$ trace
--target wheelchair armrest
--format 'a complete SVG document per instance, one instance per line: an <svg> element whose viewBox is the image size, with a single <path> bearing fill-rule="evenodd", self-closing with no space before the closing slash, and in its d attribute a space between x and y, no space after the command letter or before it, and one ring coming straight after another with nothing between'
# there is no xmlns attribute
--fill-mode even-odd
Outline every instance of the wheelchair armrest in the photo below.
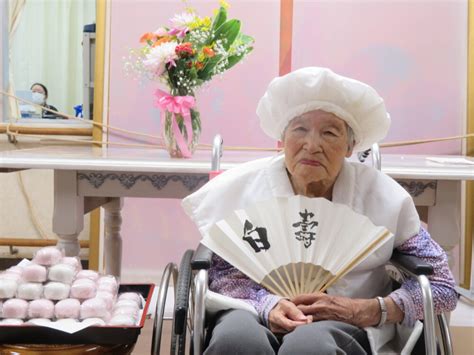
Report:
<svg viewBox="0 0 474 355"><path fill-rule="evenodd" d="M394 265L394 266L414 275L433 275L433 267L425 262L419 258L415 256L404 254L396 250L395 249L389 262Z"/></svg>
<svg viewBox="0 0 474 355"><path fill-rule="evenodd" d="M210 269L213 252L202 244L199 244L198 248L197 248L191 261L191 266L192 270L196 270L207 269L205 270Z"/></svg>

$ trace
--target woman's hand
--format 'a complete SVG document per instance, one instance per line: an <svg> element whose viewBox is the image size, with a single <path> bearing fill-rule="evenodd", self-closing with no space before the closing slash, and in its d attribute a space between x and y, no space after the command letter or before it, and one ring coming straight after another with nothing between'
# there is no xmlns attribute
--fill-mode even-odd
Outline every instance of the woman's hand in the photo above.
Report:
<svg viewBox="0 0 474 355"><path fill-rule="evenodd" d="M313 321L324 320L335 320L345 322L360 327L376 326L381 318L381 311L377 299L355 299L339 296L334 296L319 292L309 294L303 294L296 297L291 301L306 315L312 315Z"/></svg>
<svg viewBox="0 0 474 355"><path fill-rule="evenodd" d="M297 308L295 304L285 299L281 299L278 303L270 312L268 321L270 330L275 333L285 333L290 332L296 328L297 326L307 324L312 322L312 316L305 316L302 311Z"/></svg>

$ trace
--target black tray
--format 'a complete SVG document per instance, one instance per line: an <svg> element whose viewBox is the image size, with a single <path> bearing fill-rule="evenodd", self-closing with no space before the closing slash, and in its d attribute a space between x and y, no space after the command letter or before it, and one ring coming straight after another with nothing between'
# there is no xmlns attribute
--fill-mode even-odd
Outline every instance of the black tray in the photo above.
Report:
<svg viewBox="0 0 474 355"><path fill-rule="evenodd" d="M91 326L72 334L67 333L51 328L33 325L8 325L0 326L0 344L98 344L103 345L126 344L131 344L135 343L140 333L145 321L148 307L149 307L154 288L154 284L128 284L119 286L119 293L128 292L135 292L140 293L146 300L141 320L138 326Z"/></svg>

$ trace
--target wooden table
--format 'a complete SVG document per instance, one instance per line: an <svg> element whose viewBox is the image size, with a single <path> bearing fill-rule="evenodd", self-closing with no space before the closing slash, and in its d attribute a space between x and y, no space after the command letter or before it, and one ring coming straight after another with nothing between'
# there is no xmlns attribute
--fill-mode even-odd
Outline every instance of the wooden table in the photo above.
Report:
<svg viewBox="0 0 474 355"><path fill-rule="evenodd" d="M0 152L0 172L9 172L27 169L54 169L54 199L53 230L58 236L58 245L64 248L67 255L78 255L79 251L78 235L83 228L84 214L100 206L105 208L105 242L104 247L106 272L119 276L121 269L122 241L120 234L121 222L121 211L124 197L173 198L182 198L196 190L208 181L208 174L211 168L211 151L199 151L190 159L170 159L165 151L155 150L108 148L95 148L75 146L55 146L48 147ZM474 180L474 165L442 164L428 161L426 156L416 155L387 155L382 155L382 171L396 179L413 197L417 206L426 208L430 233L445 249L450 254L453 248L459 244L461 236L461 181L466 180ZM274 154L270 152L225 151L221 163L221 169L228 169L247 161Z"/></svg>

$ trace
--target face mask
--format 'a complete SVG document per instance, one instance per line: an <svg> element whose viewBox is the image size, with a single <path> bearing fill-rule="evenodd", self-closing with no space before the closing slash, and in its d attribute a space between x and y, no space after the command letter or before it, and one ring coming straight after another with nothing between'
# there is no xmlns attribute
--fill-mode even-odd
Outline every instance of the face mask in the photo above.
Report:
<svg viewBox="0 0 474 355"><path fill-rule="evenodd" d="M33 92L32 97L32 99L33 103L41 105L44 104L45 100L45 95L41 93L35 92Z"/></svg>

